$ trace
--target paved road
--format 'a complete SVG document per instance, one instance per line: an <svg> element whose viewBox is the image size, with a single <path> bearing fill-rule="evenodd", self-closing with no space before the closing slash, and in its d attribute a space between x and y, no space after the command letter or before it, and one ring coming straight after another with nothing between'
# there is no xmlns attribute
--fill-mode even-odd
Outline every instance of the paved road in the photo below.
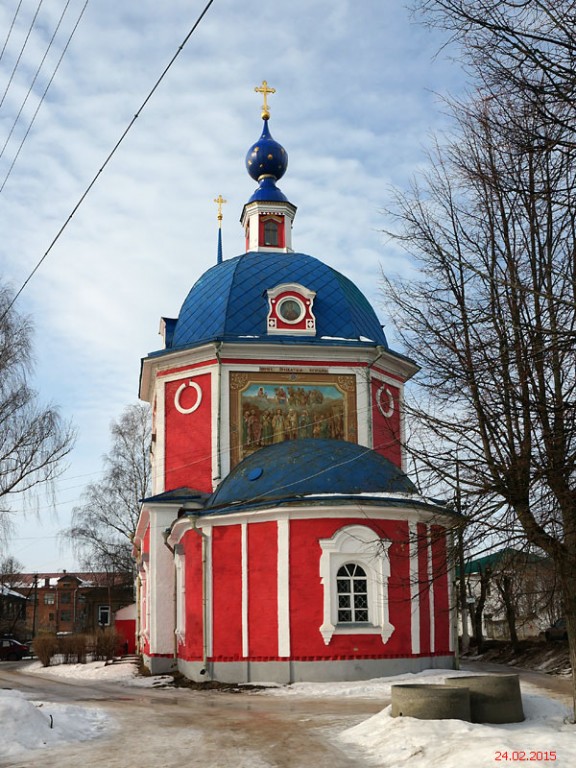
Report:
<svg viewBox="0 0 576 768"><path fill-rule="evenodd" d="M51 679L25 673L25 662L0 664L0 686L22 690L27 697L39 700L104 708L116 724L115 730L97 740L30 752L25 759L0 762L0 768L195 768L316 768L366 768L367 764L360 754L339 749L330 735L364 720L388 704L388 700L360 699L311 699L265 696L255 693L223 693L215 691L198 692L185 689L136 689L109 683ZM467 662L464 669L477 672L519 672L522 680L570 704L570 681L499 665Z"/></svg>
<svg viewBox="0 0 576 768"><path fill-rule="evenodd" d="M0 763L3 768L178 768L194 766L213 768L363 768L366 764L360 755L339 749L329 737L330 733L357 724L381 709L389 702L364 699L305 700L300 698L273 697L250 693L197 692L186 689L136 689L107 684L55 680L36 675L27 675L24 668L2 664L0 668L0 686L21 689L26 696L37 700L72 703L83 706L103 707L119 725L117 730L97 740L27 753L26 759Z"/></svg>
<svg viewBox="0 0 576 768"><path fill-rule="evenodd" d="M552 675L506 665L466 660L461 667L462 671L493 673L504 673L508 674L515 673L519 675L521 683L527 683L536 688L540 692L556 699L560 700L568 706L572 706L572 677Z"/></svg>

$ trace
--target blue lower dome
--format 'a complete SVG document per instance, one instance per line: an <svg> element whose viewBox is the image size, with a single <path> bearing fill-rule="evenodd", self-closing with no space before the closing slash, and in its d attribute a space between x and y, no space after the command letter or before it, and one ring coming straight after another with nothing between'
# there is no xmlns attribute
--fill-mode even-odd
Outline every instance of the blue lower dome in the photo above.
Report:
<svg viewBox="0 0 576 768"><path fill-rule="evenodd" d="M362 342L389 348L381 325L371 305L359 289L345 276L313 257L300 253L249 252L216 265L203 274L191 290L181 308L170 344L170 348L184 348L215 340L312 344L334 340L338 343ZM313 309L316 319L316 335L308 337L289 335L267 335L268 300L266 291L282 283L298 283L316 292Z"/></svg>
<svg viewBox="0 0 576 768"><path fill-rule="evenodd" d="M278 500L304 496L332 494L345 495L393 493L417 494L417 489L404 472L391 462L375 451L353 443L337 440L313 439L303 439L284 442L262 448L239 463L224 480L206 503L205 511L210 512L214 507L267 500Z"/></svg>

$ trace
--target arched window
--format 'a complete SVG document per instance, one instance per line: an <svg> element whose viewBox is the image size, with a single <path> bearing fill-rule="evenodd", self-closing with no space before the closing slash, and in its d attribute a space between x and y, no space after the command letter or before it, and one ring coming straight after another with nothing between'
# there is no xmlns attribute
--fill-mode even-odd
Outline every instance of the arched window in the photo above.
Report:
<svg viewBox="0 0 576 768"><path fill-rule="evenodd" d="M367 575L364 569L356 563L349 563L340 567L337 573L338 617L338 623L364 623L369 621L368 604L368 592Z"/></svg>
<svg viewBox="0 0 576 768"><path fill-rule="evenodd" d="M391 541L380 537L377 532L365 525L358 524L342 527L331 538L318 540L322 551L319 564L320 577L323 588L323 620L319 630L327 646L334 634L379 634L385 645L394 631L389 616L388 583L390 568L388 553Z"/></svg>
<svg viewBox="0 0 576 768"><path fill-rule="evenodd" d="M279 226L278 222L273 219L266 219L264 222L264 245L271 246L278 246L279 244L278 230Z"/></svg>

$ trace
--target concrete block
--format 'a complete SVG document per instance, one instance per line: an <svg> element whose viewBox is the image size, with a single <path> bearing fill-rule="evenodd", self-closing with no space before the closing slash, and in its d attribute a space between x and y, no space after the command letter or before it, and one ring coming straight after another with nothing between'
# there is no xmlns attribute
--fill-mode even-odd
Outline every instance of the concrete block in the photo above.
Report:
<svg viewBox="0 0 576 768"><path fill-rule="evenodd" d="M448 685L436 684L405 684L403 685L392 685L391 690L392 709L391 713L392 717L408 716L420 719L458 719L471 722L470 695L468 689L464 687L452 687Z"/></svg>

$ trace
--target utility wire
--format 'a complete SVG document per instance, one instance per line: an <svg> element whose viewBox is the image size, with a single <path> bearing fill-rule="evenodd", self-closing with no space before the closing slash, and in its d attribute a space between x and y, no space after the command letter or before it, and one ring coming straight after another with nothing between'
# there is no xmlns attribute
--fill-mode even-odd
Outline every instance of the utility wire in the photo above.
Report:
<svg viewBox="0 0 576 768"><path fill-rule="evenodd" d="M16 10L11 24L5 40L4 44L0 53L0 62L1 62L12 33L14 27L22 4L22 0L20 0Z"/></svg>
<svg viewBox="0 0 576 768"><path fill-rule="evenodd" d="M24 144L33 126L40 109L50 88L65 55L82 18L90 0L85 0L84 5L63 49L53 72L40 99L35 111L9 168L0 187L0 194L2 193L7 182L18 159ZM7 307L5 314L0 318L0 322L4 318L14 302Z"/></svg>
<svg viewBox="0 0 576 768"><path fill-rule="evenodd" d="M71 1L67 0L66 4L64 8L41 61L37 68L26 95L22 103L2 148L0 151L0 157L1 159L11 138L28 100L33 90L34 86L55 39ZM46 94L46 90L40 101L41 104ZM7 176L2 186L3 189L9 174ZM86 5L81 13L82 17ZM37 112L32 119L34 120ZM29 131L27 131L26 136L28 135ZM69 46L67 42L66 48Z"/></svg>
<svg viewBox="0 0 576 768"><path fill-rule="evenodd" d="M2 105L6 96L14 77L31 34L39 12L44 0L40 0L33 18L29 29L9 79L8 83L0 101L0 108Z"/></svg>
<svg viewBox="0 0 576 768"><path fill-rule="evenodd" d="M124 140L145 107L151 99L175 61L178 57L212 5L215 0L209 0L190 30L158 78L150 91L110 152L101 167L97 172L63 224L58 231L48 247L13 298L0 318L0 322L4 319L18 298L55 245L101 175Z"/></svg>

